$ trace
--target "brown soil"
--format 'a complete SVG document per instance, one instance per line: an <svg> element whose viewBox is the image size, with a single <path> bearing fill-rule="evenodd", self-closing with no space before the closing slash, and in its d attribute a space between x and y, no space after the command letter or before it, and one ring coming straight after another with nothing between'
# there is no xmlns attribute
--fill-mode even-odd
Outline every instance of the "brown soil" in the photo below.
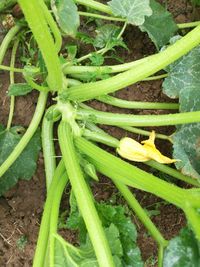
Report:
<svg viewBox="0 0 200 267"><path fill-rule="evenodd" d="M45 196L45 183L43 159L41 154L38 164L38 169L31 181L21 181L3 197L0 198L0 266L12 267L31 266L34 253ZM166 238L169 239L176 235L185 223L184 214L174 206L164 203L157 208L160 214L152 217L152 219ZM144 56L154 52L154 48L147 36L135 28L129 27L124 36L130 50L128 53L120 49L120 54L127 62ZM118 92L117 95L122 98L131 100L148 101L169 101L169 99L161 93L161 81L146 83L139 83ZM28 126L32 116L37 98L37 92L25 97L17 97L15 114L13 124ZM146 267L156 266L156 261L152 263L157 254L157 250L156 245L152 238L147 234L144 228L134 215L133 219L138 228L139 235L138 242L141 249L143 258L146 262ZM183 22L190 21L192 17L196 16L187 1L181 0L174 1L168 0L168 7L173 14L177 22ZM6 96L9 78L6 73L0 72L1 89L0 92L0 123L6 124L9 110L9 100ZM117 191L111 182L103 176L99 184L93 186L94 196L99 200L107 200L116 195ZM154 206L162 200L134 189L137 198L143 207L147 207L151 210L157 209ZM94 101L90 104L98 109L106 111L122 112L122 110ZM105 127L103 128L116 137L121 137L127 134L123 131L115 127ZM163 152L170 154L170 146L166 147L166 143L159 141L158 144ZM168 134L174 131L172 128L161 127L158 131ZM74 233L67 232L67 239L74 242ZM133 111L139 114L147 114L151 111ZM20 246L20 241L24 237L28 240ZM122 199L116 199L117 203L124 203ZM129 110L123 110L123 112L133 112ZM5 63L9 63L9 58L7 58Z"/></svg>

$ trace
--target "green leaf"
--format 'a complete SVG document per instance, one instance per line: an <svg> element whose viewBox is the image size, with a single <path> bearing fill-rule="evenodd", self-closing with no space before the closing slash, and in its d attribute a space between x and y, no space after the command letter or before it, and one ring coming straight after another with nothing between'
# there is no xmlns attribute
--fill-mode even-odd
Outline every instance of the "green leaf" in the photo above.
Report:
<svg viewBox="0 0 200 267"><path fill-rule="evenodd" d="M104 58L101 54L93 53L92 54L89 59L90 59L91 63L90 65L95 66L101 66L104 62Z"/></svg>
<svg viewBox="0 0 200 267"><path fill-rule="evenodd" d="M164 91L169 97L174 98L179 97L180 108L180 112L196 111L200 110L200 93L199 86L200 64L200 47L197 47L188 54L173 64L169 66L169 76L165 80L163 84ZM173 157L179 160L175 164L177 169L181 170L182 173L197 179L200 179L200 138L199 134L200 130L200 122L195 124L188 124L177 127L177 131L173 136Z"/></svg>
<svg viewBox="0 0 200 267"><path fill-rule="evenodd" d="M120 238L123 249L123 256L121 260L123 262L123 266L127 266L142 267L143 265L139 248L138 247L136 242L137 240L137 231L135 225L131 222L130 218L126 217L124 208L121 206L114 206L108 205L104 203L99 203L101 204L97 204L97 209L100 217L102 221L103 225L107 227L112 223L117 227L120 234Z"/></svg>
<svg viewBox="0 0 200 267"><path fill-rule="evenodd" d="M114 206L108 205L104 203L96 203L97 210L98 212L107 237L109 242L110 247L115 261L115 266L124 267L128 267L132 266L137 267L142 267L143 265L140 252L136 242L137 238L137 233L135 225L131 222L130 218L126 217L124 208L121 206ZM70 229L80 229L79 232L80 234L82 231L86 234L85 229L82 224L83 219L80 224L80 218L82 218L75 206L74 202L72 202L71 205L73 212L71 212L70 216L67 222L67 226L70 226L69 221L71 225ZM82 234L81 248L84 248L86 241L87 247L91 247L90 242L85 234L85 239Z"/></svg>
<svg viewBox="0 0 200 267"><path fill-rule="evenodd" d="M77 32L77 33L76 37L80 40L82 40L80 41L86 44L93 44L95 39L90 36L87 34L83 32Z"/></svg>
<svg viewBox="0 0 200 267"><path fill-rule="evenodd" d="M144 24L140 27L141 30L147 32L149 36L152 41L156 46L158 49L165 45L169 42L170 38L173 37L176 32L177 32L178 28L172 17L171 13L166 10L163 6L154 0L150 0L150 6L153 12L153 13L150 17L146 17L145 20Z"/></svg>
<svg viewBox="0 0 200 267"><path fill-rule="evenodd" d="M41 147L40 142L40 133L41 132L37 131L23 152L13 164L0 179L0 196L16 184L19 179L23 179L28 180L32 177L36 169L36 164L39 153ZM12 127L9 131L2 127L0 134L0 165L3 163L14 149L22 137L25 130L22 127L18 126L16 127Z"/></svg>
<svg viewBox="0 0 200 267"><path fill-rule="evenodd" d="M25 83L19 83L15 84L10 84L8 91L8 96L19 96L26 95L32 91L34 89L31 86Z"/></svg>
<svg viewBox="0 0 200 267"><path fill-rule="evenodd" d="M70 36L75 37L77 32L77 30L80 24L80 20L78 12L77 7L73 0L51 0L51 5L53 12L60 27L63 32Z"/></svg>
<svg viewBox="0 0 200 267"><path fill-rule="evenodd" d="M67 50L68 55L67 58L68 61L73 61L75 59L77 52L77 46L75 45L66 45L65 47Z"/></svg>
<svg viewBox="0 0 200 267"><path fill-rule="evenodd" d="M98 48L101 48L106 47L107 49L111 49L116 46L121 46L125 48L127 48L125 44L122 39L123 38L118 38L119 35L121 30L120 27L117 26L113 24L107 24L100 27L96 30L97 34L96 39L95 37L94 43L93 45Z"/></svg>
<svg viewBox="0 0 200 267"><path fill-rule="evenodd" d="M149 4L149 0L122 0L124 1L118 0L113 0L107 3L110 6L112 11L115 16L118 16L126 19L127 23L129 23L135 25L141 25L143 24L145 20L145 16L150 16L152 15L152 11L150 6Z"/></svg>
<svg viewBox="0 0 200 267"><path fill-rule="evenodd" d="M198 241L196 240L194 235L192 231L187 228L183 228L185 229L182 229L179 235L170 241L168 246L165 251L164 256L164 260L163 267L195 267L200 266L200 245Z"/></svg>
<svg viewBox="0 0 200 267"><path fill-rule="evenodd" d="M200 46L199 46L194 49L188 54L182 57L182 59L169 66L169 74L167 78L165 80L163 84L164 92L167 95L172 98L178 98L179 94L182 89L191 87L198 86L199 82L200 72Z"/></svg>
<svg viewBox="0 0 200 267"><path fill-rule="evenodd" d="M76 248L76 247L71 245L67 242L60 236L56 234L55 241L55 261L54 266L57 267L97 267L99 266L96 259L93 248L91 246L90 240L86 243L85 247Z"/></svg>

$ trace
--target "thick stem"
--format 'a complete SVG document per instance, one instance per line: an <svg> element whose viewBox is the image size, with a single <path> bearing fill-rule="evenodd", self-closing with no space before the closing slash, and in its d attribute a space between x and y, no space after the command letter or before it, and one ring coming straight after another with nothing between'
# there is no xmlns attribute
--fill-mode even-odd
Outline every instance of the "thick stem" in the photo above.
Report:
<svg viewBox="0 0 200 267"><path fill-rule="evenodd" d="M54 267L55 261L55 257L54 253L55 249L54 244L55 246L55 236L54 236L57 232L58 225L59 211L60 204L63 192L68 181L68 177L66 173L65 172L62 176L61 178L60 176L59 182L54 193L54 197L52 205L50 220L49 240L49 267Z"/></svg>
<svg viewBox="0 0 200 267"><path fill-rule="evenodd" d="M33 136L37 129L40 123L45 109L47 98L47 93L43 92L41 92L39 96L37 106L34 115L30 124L27 130L13 151L9 156L3 163L0 167L0 177L4 176L3 175L10 167L20 155L23 151Z"/></svg>
<svg viewBox="0 0 200 267"><path fill-rule="evenodd" d="M58 28L58 27L47 7L43 0L40 0L38 1L44 13L44 15L50 28L51 29L54 36L55 42L55 46L58 53L59 53L60 50L62 46L62 37L59 29Z"/></svg>
<svg viewBox="0 0 200 267"><path fill-rule="evenodd" d="M53 178L56 167L56 163L55 152L53 137L53 130L54 124L53 120L48 120L44 115L42 126L42 141L43 153L45 170L46 182L47 191L49 191L50 186ZM49 112L51 111L51 107L46 111Z"/></svg>
<svg viewBox="0 0 200 267"><path fill-rule="evenodd" d="M151 57L151 59L146 62L141 64L137 67L120 74L114 76L105 80L89 83L73 87L69 89L68 94L69 99L77 101L84 101L95 98L95 97L113 92L121 89L132 84L142 80L152 75L178 59L187 53L195 47L200 43L200 25L193 30L189 33L183 37L174 44L170 46L165 50Z"/></svg>
<svg viewBox="0 0 200 267"><path fill-rule="evenodd" d="M76 138L76 144L80 151L86 155L89 159L96 167L98 171L116 181L142 190L147 192L152 193L174 204L179 207L184 208L184 199L187 199L187 192L176 186L168 183L152 175L133 166L126 162L114 156L82 138Z"/></svg>
<svg viewBox="0 0 200 267"><path fill-rule="evenodd" d="M27 21L36 41L44 59L48 72L48 76L47 81L49 88L53 91L58 91L62 89L62 78L63 80L62 72L57 50L58 49L55 45L52 37L46 20L47 16L39 5L37 0L28 1L24 0L18 0L18 1Z"/></svg>
<svg viewBox="0 0 200 267"><path fill-rule="evenodd" d="M96 72L101 74L108 73L114 73L123 72L128 70L134 67L136 67L142 63L146 62L153 57L155 56L153 55L140 59L130 62L122 64L106 66L69 66L69 63L63 64L63 70L64 74L80 74L84 72Z"/></svg>
<svg viewBox="0 0 200 267"><path fill-rule="evenodd" d="M98 127L94 124L90 123L86 123L86 126L90 131L87 130L83 131L83 136L90 140L104 144L105 144L111 147L117 148L119 145L119 140L111 136ZM188 176L184 175L178 171L166 165L159 163L155 161L151 160L143 163L151 167L169 175L175 178L197 187L200 187L200 183L196 180ZM123 129L127 127L122 127Z"/></svg>
<svg viewBox="0 0 200 267"><path fill-rule="evenodd" d="M33 267L44 267L44 264L48 242L49 234L50 218L52 207L53 202L55 195L55 189L57 186L61 177L65 171L65 169L64 162L61 160L55 172L54 177L49 190L45 204L41 222L40 227L35 254L34 256Z"/></svg>
<svg viewBox="0 0 200 267"><path fill-rule="evenodd" d="M161 126L176 125L194 123L200 122L200 111L181 113L174 114L156 115L137 115L121 114L117 114L92 110L85 110L81 109L77 111L77 118L85 121L89 120L88 121L101 124L117 126L124 126L122 127L129 126L141 126L139 127L148 126L150 127L155 126Z"/></svg>
<svg viewBox="0 0 200 267"><path fill-rule="evenodd" d="M68 123L62 121L59 126L58 133L59 140L61 152L62 152L63 158L67 171L77 203L84 220L92 243L99 263L99 267L110 267L114 266L112 255L103 229L94 204L94 200L91 192L83 176L77 157L73 142L73 138L72 131Z"/></svg>
<svg viewBox="0 0 200 267"><path fill-rule="evenodd" d="M166 110L164 109L170 110L179 109L179 104L171 103L158 103L148 102L130 101L124 100L107 95L103 96L101 96L96 99L104 103L122 108L135 109L159 109Z"/></svg>
<svg viewBox="0 0 200 267"><path fill-rule="evenodd" d="M14 113L15 101L15 96L11 96L10 99L10 109L9 116L7 124L7 130L9 130L11 126ZM16 55L17 49L19 44L19 40L16 40L13 47L11 55L11 60L10 67L13 68L14 68ZM12 71L10 71L10 84L14 84L15 80L14 82L14 72Z"/></svg>

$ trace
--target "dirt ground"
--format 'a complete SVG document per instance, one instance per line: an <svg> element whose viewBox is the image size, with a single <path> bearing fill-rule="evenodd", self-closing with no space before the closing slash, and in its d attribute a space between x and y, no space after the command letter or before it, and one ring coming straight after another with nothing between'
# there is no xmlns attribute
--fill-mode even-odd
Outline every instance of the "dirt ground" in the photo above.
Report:
<svg viewBox="0 0 200 267"><path fill-rule="evenodd" d="M45 180L42 153L38 162L38 168L36 173L30 181L21 181L3 197L0 198L0 266L13 267L31 267L39 228L46 192L45 189ZM181 211L173 206L163 202L154 196L135 190L134 191L137 198L143 206L155 213L152 219L166 238L169 239L176 235L185 223L184 216ZM119 54L127 61L134 60L155 52L154 47L149 40L146 34L142 33L137 29L133 27L129 27L124 36L130 51L119 50ZM118 92L117 96L124 99L143 101L170 101L167 97L162 94L161 89L161 81L149 82L138 83ZM142 252L142 256L146 263L146 267L156 266L156 260L157 250L156 245L152 238L148 235L138 219L134 215L133 219L137 226L139 235L138 242ZM37 92L25 97L17 97L15 114L13 124L18 125L28 126L35 108L35 104L37 100ZM161 2L167 2L169 10L174 14L176 21L180 23L190 21L196 19L197 13L192 12L192 9L186 0L166 1ZM100 183L93 185L93 191L97 200L104 200L113 199L118 203L124 203L122 199L116 197L117 191L111 182L107 178L102 177ZM9 78L6 73L0 71L0 123L6 124L9 110L9 100L6 96ZM100 110L107 111L122 112L120 109L108 106L93 100L91 105ZM121 137L128 134L123 131L115 127L106 127L103 128L116 137ZM165 143L159 140L158 144L161 150L170 155L170 144L167 148ZM168 134L173 132L173 128L162 127L158 131ZM68 232L64 234L68 240L75 241L74 237L74 233ZM134 111L134 113L141 114L149 114L151 111ZM9 56L4 63L9 63ZM124 112L133 112L129 110L123 110ZM154 115L159 111L154 111ZM61 207L64 210L66 206Z"/></svg>

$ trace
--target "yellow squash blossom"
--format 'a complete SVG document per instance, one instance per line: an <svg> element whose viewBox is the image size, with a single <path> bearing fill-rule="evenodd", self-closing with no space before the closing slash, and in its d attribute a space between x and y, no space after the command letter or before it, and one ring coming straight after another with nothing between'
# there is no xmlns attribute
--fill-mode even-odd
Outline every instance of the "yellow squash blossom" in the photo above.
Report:
<svg viewBox="0 0 200 267"><path fill-rule="evenodd" d="M131 160L131 161L142 162L148 161L152 159L160 163L169 164L176 162L178 160L172 159L171 159L161 154L159 150L156 147L154 143L155 141L155 131L152 131L152 132L148 140L142 141L142 144L130 138L124 137L126 138L121 139L117 152L124 158Z"/></svg>

